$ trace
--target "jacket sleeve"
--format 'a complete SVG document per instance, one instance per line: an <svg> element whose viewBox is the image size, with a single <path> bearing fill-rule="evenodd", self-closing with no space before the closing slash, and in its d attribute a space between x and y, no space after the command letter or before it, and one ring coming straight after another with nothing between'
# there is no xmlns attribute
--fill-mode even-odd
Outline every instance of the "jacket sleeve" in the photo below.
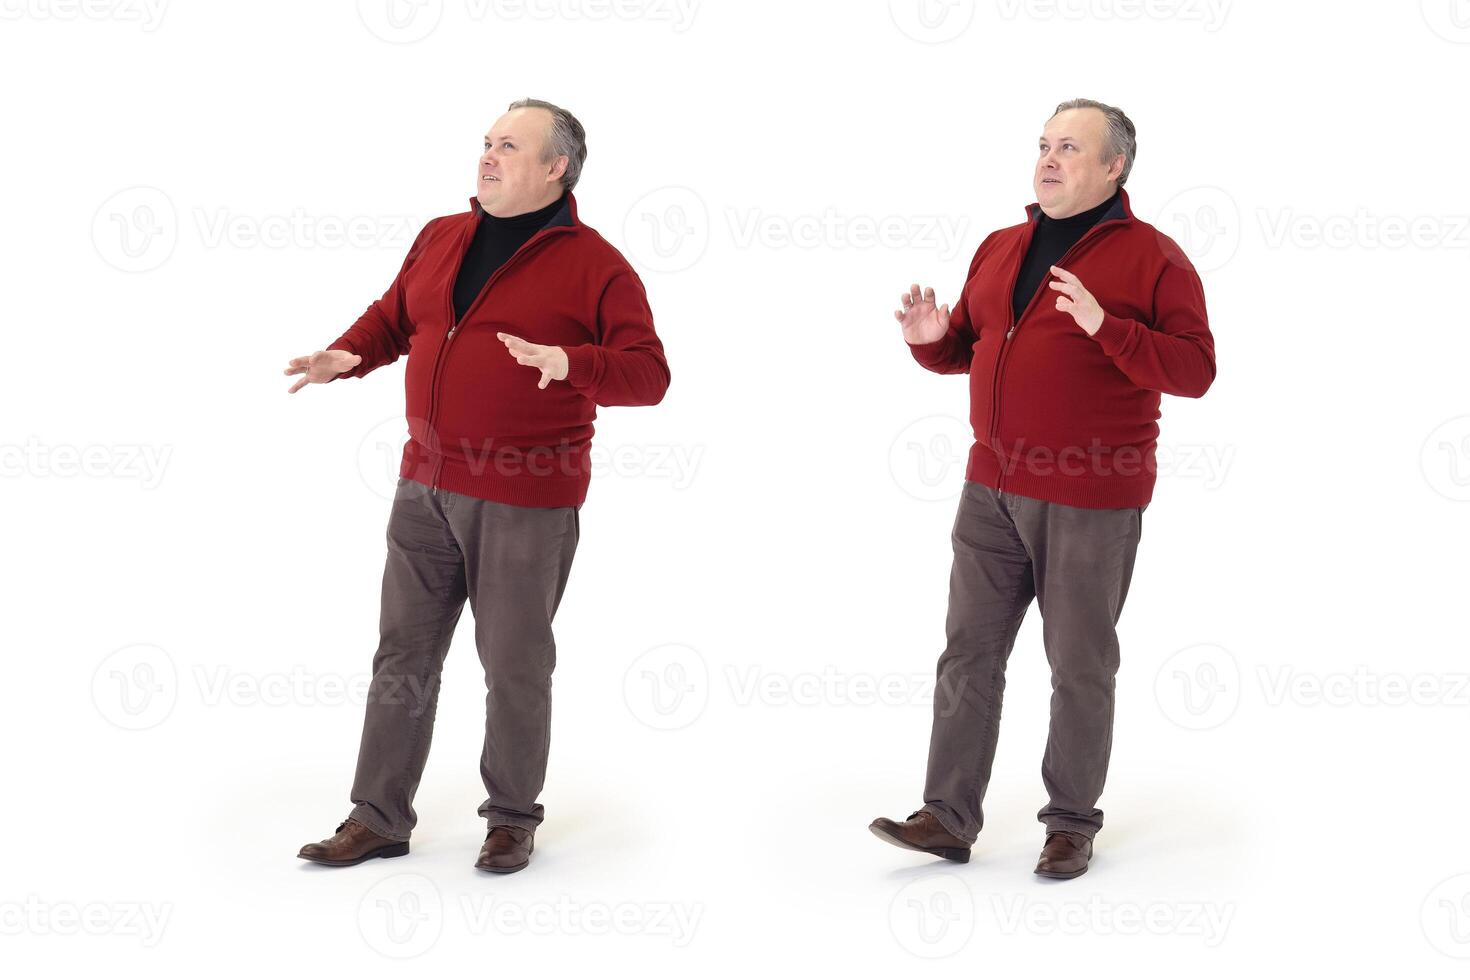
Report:
<svg viewBox="0 0 1470 980"><path fill-rule="evenodd" d="M671 379L662 343L654 330L651 312L642 282L629 266L614 273L598 299L593 342L564 348L568 361L567 383L602 406L635 406L656 404L662 400Z"/></svg>
<svg viewBox="0 0 1470 980"><path fill-rule="evenodd" d="M420 231L412 244L395 279L380 299L373 302L351 327L325 349L343 350L359 355L363 360L352 369L339 374L335 380L362 376L394 361L409 350L409 340L415 329L407 317L404 296L405 279L422 252L433 220Z"/></svg>
<svg viewBox="0 0 1470 980"><path fill-rule="evenodd" d="M948 332L939 339L927 344L909 345L910 353L919 364L931 371L942 374L968 373L973 355L973 347L978 338L978 333L968 316L966 296L991 236L987 236L974 255L958 300L951 307Z"/></svg>
<svg viewBox="0 0 1470 980"><path fill-rule="evenodd" d="M1214 341L1209 329L1201 279L1181 253L1167 261L1155 285L1153 322L1148 324L1104 312L1103 321L1093 337L1128 379L1141 387L1183 397L1200 397L1209 389L1216 375Z"/></svg>

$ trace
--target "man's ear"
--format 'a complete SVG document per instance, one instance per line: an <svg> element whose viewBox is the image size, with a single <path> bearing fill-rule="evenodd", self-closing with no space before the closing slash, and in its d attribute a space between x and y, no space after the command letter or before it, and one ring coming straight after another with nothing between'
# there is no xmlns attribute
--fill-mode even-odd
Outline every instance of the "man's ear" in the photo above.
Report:
<svg viewBox="0 0 1470 980"><path fill-rule="evenodd" d="M561 155L556 158L551 169L548 173L548 182L556 181L559 182L565 173L570 159L565 155Z"/></svg>

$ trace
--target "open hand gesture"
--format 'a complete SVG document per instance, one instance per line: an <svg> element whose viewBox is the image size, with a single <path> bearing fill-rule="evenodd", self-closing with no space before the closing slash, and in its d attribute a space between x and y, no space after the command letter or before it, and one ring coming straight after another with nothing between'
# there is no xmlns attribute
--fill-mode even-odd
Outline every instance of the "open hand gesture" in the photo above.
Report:
<svg viewBox="0 0 1470 980"><path fill-rule="evenodd" d="M566 353L561 347L534 344L509 334L498 331L496 336L503 342L519 364L535 367L542 372L537 388L545 389L551 380L564 380L568 373L568 361Z"/></svg>
<svg viewBox="0 0 1470 980"><path fill-rule="evenodd" d="M901 325L905 341L911 345L932 343L944 337L948 330L950 310L947 304L936 307L933 288L926 288L921 292L919 285L915 284L901 298L902 309L894 312L895 317Z"/></svg>
<svg viewBox="0 0 1470 980"><path fill-rule="evenodd" d="M1048 282L1048 286L1059 293L1056 299L1056 308L1071 314L1075 322L1090 336L1094 335L1100 327L1103 319L1103 311L1094 297L1081 283L1077 276L1066 270L1054 265L1049 269L1059 279Z"/></svg>
<svg viewBox="0 0 1470 980"><path fill-rule="evenodd" d="M288 375L305 374L288 390L288 394L293 394L301 388L310 383L328 383L340 374L357 366L362 361L359 355L340 350L327 350L291 359L284 373Z"/></svg>

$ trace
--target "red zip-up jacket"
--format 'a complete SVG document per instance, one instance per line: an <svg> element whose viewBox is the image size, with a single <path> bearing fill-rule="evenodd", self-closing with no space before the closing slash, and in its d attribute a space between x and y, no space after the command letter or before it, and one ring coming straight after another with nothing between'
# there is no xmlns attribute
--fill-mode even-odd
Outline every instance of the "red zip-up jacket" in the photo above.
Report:
<svg viewBox="0 0 1470 980"><path fill-rule="evenodd" d="M597 406L657 404L671 382L662 344L656 333L642 282L622 255L593 229L578 220L575 199L569 192L554 217L496 270L456 324L452 295L459 267L480 219L481 204L472 196L469 211L434 218L420 231L392 285L330 348L361 355L362 363L337 378L360 377L407 354L405 389L409 439L404 447L399 475L436 488L519 506L552 507L582 504L590 481L590 448ZM563 347L568 359L568 377L539 389L540 370L518 364L496 333L511 333L531 343Z"/></svg>
<svg viewBox="0 0 1470 980"><path fill-rule="evenodd" d="M1126 191L1121 188L1114 204L1055 265L1075 274L1105 312L1100 328L1092 337L1054 303L1059 293L1046 285L1058 277L1048 274L1015 323L1011 295L1041 212L1039 204L1027 205L1028 221L990 233L975 253L946 335L931 344L911 345L910 352L922 366L942 374L969 372L974 441L967 460L966 479L1003 491L1077 507L1100 508L1139 507L1151 501L1155 478L1160 394L1201 397L1215 379L1216 363L1200 278L1179 246L1151 225L1134 217Z"/></svg>

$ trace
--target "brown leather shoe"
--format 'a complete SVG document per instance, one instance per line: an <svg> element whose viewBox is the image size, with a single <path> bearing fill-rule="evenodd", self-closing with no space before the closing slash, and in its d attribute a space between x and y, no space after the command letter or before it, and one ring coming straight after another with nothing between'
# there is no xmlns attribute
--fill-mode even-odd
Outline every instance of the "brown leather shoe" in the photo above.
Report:
<svg viewBox="0 0 1470 980"><path fill-rule="evenodd" d="M534 831L506 825L498 825L490 828L475 864L477 869L494 873L510 873L518 871L527 866L534 844Z"/></svg>
<svg viewBox="0 0 1470 980"><path fill-rule="evenodd" d="M320 864L332 866L351 866L373 858L387 858L405 855L410 851L408 841L397 841L382 837L356 821L349 818L338 825L336 834L330 838L303 846L298 854L300 858Z"/></svg>
<svg viewBox="0 0 1470 980"><path fill-rule="evenodd" d="M1073 878L1087 872L1092 851L1092 841L1081 834L1064 831L1054 831L1048 833L1037 865L1033 872L1037 875L1054 878Z"/></svg>
<svg viewBox="0 0 1470 980"><path fill-rule="evenodd" d="M971 851L969 844L949 833L931 812L921 810L912 813L903 823L882 817L873 821L869 828L874 835L899 847L931 854L960 863L968 863Z"/></svg>

